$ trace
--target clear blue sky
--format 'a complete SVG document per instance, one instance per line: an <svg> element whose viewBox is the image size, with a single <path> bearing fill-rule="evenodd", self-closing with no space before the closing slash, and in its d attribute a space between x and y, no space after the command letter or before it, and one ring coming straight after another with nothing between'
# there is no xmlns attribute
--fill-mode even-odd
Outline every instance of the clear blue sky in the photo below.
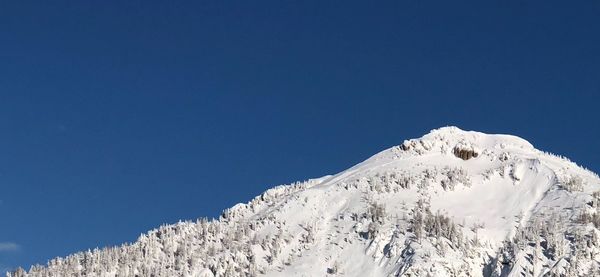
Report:
<svg viewBox="0 0 600 277"><path fill-rule="evenodd" d="M600 1L392 1L388 2L320 1L42 1L2 1L0 11L0 267L25 266L76 251L134 241L139 234L166 222L218 215L222 209L247 200L275 185L339 172L377 152L441 126L456 125L464 129L520 135L541 149L564 155L593 170L600 171L599 129L600 107Z"/></svg>

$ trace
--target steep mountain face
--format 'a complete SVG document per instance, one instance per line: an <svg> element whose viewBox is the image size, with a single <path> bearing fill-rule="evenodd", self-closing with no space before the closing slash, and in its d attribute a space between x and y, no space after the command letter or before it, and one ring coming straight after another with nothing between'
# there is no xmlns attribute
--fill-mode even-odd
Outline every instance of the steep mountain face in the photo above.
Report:
<svg viewBox="0 0 600 277"><path fill-rule="evenodd" d="M136 242L118 247L77 253L67 257L51 260L47 266L34 266L28 271L18 270L6 276L324 276L600 276L600 180L596 174L581 168L566 159L537 150L525 140L512 136L463 131L455 127L445 127L386 150L339 174L270 189L246 204L239 204L223 212L219 220L200 220L163 226L140 237Z"/></svg>

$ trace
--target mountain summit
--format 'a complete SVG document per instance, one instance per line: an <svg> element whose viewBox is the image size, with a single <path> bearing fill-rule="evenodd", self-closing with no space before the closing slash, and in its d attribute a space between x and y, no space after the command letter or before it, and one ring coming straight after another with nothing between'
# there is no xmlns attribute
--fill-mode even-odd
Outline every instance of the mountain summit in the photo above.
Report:
<svg viewBox="0 0 600 277"><path fill-rule="evenodd" d="M527 141L511 135L492 135L447 127L434 130L421 138L408 140L399 145L383 151L339 174L272 188L245 204L239 204L225 211L218 220L203 219L162 226L143 235L134 243L116 247L77 253L67 257L53 259L45 266L33 266L28 272L20 269L6 276L318 276L600 276L600 177L566 159L536 149Z"/></svg>

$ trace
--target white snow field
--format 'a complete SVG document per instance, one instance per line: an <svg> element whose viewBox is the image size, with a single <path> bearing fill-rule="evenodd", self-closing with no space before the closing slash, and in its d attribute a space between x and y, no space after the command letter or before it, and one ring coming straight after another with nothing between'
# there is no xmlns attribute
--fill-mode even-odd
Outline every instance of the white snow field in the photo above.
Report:
<svg viewBox="0 0 600 277"><path fill-rule="evenodd" d="M219 220L200 220L163 226L140 237L136 242L118 247L83 252L52 260L45 266L35 266L27 271L19 269L6 275L11 276L600 276L600 180L597 175L563 158L537 150L528 142L516 136L487 134L445 127L381 152L361 163L338 174L270 189L246 204L239 204L225 211Z"/></svg>

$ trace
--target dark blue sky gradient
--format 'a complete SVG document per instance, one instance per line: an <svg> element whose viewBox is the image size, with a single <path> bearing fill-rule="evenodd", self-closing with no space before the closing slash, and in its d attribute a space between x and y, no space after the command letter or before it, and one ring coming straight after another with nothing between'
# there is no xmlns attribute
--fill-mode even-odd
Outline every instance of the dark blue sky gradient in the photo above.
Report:
<svg viewBox="0 0 600 277"><path fill-rule="evenodd" d="M89 248L134 241L141 232L182 219L217 216L221 210L248 199L275 185L339 172L388 147L446 125L494 133L509 133L521 136L541 149L564 155L593 170L600 171L600 155L598 146L600 109L600 1L394 1L377 3L346 1L45 1L4 1L0 8L0 242L16 242L21 248L16 251L0 251L0 267L24 266Z"/></svg>

